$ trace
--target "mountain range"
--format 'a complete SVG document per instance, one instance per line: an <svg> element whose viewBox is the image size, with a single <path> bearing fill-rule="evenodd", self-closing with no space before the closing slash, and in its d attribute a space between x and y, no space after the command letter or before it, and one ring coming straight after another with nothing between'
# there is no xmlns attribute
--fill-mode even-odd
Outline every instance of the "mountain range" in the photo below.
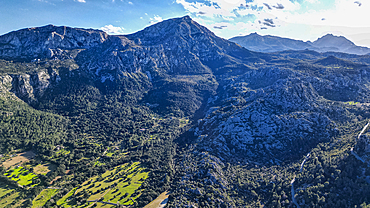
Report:
<svg viewBox="0 0 370 208"><path fill-rule="evenodd" d="M277 52L287 50L311 50L319 52L339 52L352 54L363 55L370 53L370 48L355 45L354 43L342 36L335 36L331 34L328 34L320 38L313 42L309 41L304 42L304 41L268 35L262 36L256 33L252 33L246 36L241 36L230 38L229 40L238 44L248 49L253 51L270 53L271 52Z"/></svg>
<svg viewBox="0 0 370 208"><path fill-rule="evenodd" d="M312 43L269 36L249 35L246 43L255 50L219 37L189 17L190 16L166 20L129 35L109 35L99 30L50 25L19 30L0 36L0 161L4 164L0 169L0 202L9 207L44 207L125 206L143 207L156 198L169 193L164 203L169 207L358 207L370 204L368 121L370 117L370 56L324 50L335 47L341 50L354 44L343 38L328 35ZM36 156L27 162L7 166L14 155L30 150ZM39 165L54 167L44 174L37 172ZM29 183L24 182L21 176L33 177ZM25 169L19 176L14 176L20 167ZM273 49L278 51L271 53L257 52ZM306 49L307 44L320 50Z"/></svg>

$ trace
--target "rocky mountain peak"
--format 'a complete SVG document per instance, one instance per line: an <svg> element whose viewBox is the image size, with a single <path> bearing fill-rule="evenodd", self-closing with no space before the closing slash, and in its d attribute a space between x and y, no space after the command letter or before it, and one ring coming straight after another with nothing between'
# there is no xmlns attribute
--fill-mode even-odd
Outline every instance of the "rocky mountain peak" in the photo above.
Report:
<svg viewBox="0 0 370 208"><path fill-rule="evenodd" d="M313 42L313 45L317 47L333 47L342 48L347 47L347 48L355 46L355 44L349 40L342 36L336 36L332 34L328 34L318 39L317 40Z"/></svg>
<svg viewBox="0 0 370 208"><path fill-rule="evenodd" d="M191 39L197 36L209 36L216 37L213 33L203 26L199 25L198 23L194 21L188 16L183 16L185 17L171 19L160 22L154 25L148 27L136 33L125 36L129 39L134 40L136 44L148 45L154 45L165 42L169 38L173 39L174 38L183 38L187 40Z"/></svg>
<svg viewBox="0 0 370 208"><path fill-rule="evenodd" d="M214 65L218 65L235 63L234 58L230 58L230 55L244 59L252 55L249 51L237 45L222 38L216 36L205 27L192 20L189 16L178 18L170 19L153 25L133 34L125 35L111 36L102 45L87 50L80 54L79 60L89 60L82 64L91 72L99 77L103 74L107 77L109 73L112 77L123 76L128 72L147 72L153 74L173 73L174 74L211 74L210 68L219 67ZM214 60L222 60L217 62Z"/></svg>

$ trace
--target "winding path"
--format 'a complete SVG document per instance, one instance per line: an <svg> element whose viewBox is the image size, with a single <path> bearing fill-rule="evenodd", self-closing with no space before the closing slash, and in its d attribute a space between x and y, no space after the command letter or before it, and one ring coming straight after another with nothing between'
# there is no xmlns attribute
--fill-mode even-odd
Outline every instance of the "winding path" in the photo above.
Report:
<svg viewBox="0 0 370 208"><path fill-rule="evenodd" d="M298 207L296 208L300 208L300 207L295 198L295 193L294 184L296 176L295 175L291 182L291 186L292 202ZM354 150L354 147L352 147L351 150L351 154L354 156L363 163L368 163L365 160L358 155L357 154ZM361 131L356 139L356 144L357 142L365 131L366 131L370 124L370 119L368 122ZM306 157L301 164L299 172L302 172L303 170L304 165L306 161L310 158L310 154L309 152L306 156Z"/></svg>
<svg viewBox="0 0 370 208"><path fill-rule="evenodd" d="M298 207L296 208L300 208L300 207L295 198L295 193L294 184L296 176L295 175L291 182L292 187L291 188L292 202ZM310 157L310 153L308 153L303 161L302 161L299 172L302 172L303 168L303 167L305 163Z"/></svg>
<svg viewBox="0 0 370 208"><path fill-rule="evenodd" d="M295 195L294 185L295 179L296 176L295 175L291 182L292 188L291 186L292 201L297 207L297 208L301 208L300 207L297 202L294 195Z"/></svg>
<svg viewBox="0 0 370 208"><path fill-rule="evenodd" d="M369 164L354 151L354 147L351 148L351 153L354 157L355 155L355 158L359 160L363 163L367 164L369 167ZM356 139L356 145L357 143L357 142L365 131L366 131L370 124L370 119L367 124L364 127Z"/></svg>
<svg viewBox="0 0 370 208"><path fill-rule="evenodd" d="M360 139L361 136L366 130L370 124L370 119L368 122L362 130L358 136L357 139ZM356 142L357 142L357 141L356 140Z"/></svg>

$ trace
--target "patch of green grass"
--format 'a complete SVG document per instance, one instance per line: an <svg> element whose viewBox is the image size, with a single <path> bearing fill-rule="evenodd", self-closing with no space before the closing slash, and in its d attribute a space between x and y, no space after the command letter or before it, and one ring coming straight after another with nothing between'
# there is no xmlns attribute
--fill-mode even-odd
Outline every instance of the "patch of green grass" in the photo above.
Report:
<svg viewBox="0 0 370 208"><path fill-rule="evenodd" d="M70 151L65 149L61 149L55 153L59 156L63 155L67 155L71 152Z"/></svg>
<svg viewBox="0 0 370 208"><path fill-rule="evenodd" d="M67 204L67 199L74 194L77 189L77 187L73 189L64 196L59 200L58 199L57 204L58 206L63 205L65 207L69 207Z"/></svg>
<svg viewBox="0 0 370 208"><path fill-rule="evenodd" d="M359 102L349 101L348 102L344 102L344 104L353 105L361 104Z"/></svg>
<svg viewBox="0 0 370 208"><path fill-rule="evenodd" d="M17 181L18 184L24 186L31 184L33 179L38 177L33 173L32 173L20 166L14 169L9 170L3 175L5 175L12 180Z"/></svg>
<svg viewBox="0 0 370 208"><path fill-rule="evenodd" d="M43 207L46 202L51 199L51 197L55 195L59 190L57 189L45 189L33 200L32 204L33 204L32 208L36 208Z"/></svg>
<svg viewBox="0 0 370 208"><path fill-rule="evenodd" d="M105 163L101 163L98 159L94 164L94 166L98 166L105 165Z"/></svg>
<svg viewBox="0 0 370 208"><path fill-rule="evenodd" d="M109 152L105 154L107 155L105 156L111 157L115 154L113 152Z"/></svg>

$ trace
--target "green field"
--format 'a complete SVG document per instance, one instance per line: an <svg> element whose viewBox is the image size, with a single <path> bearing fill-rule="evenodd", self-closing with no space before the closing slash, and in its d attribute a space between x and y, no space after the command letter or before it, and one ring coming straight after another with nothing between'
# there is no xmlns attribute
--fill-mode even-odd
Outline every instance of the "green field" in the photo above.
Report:
<svg viewBox="0 0 370 208"><path fill-rule="evenodd" d="M139 188L144 180L148 177L149 172L145 171L145 169L137 162L131 164L127 163L123 165L117 167L112 170L107 171L102 175L93 177L83 183L75 192L73 197L72 197L74 190L70 192L60 200L57 203L57 205L62 205L65 207L70 207L75 206L75 202L72 200L69 201L66 199L76 197L87 196L87 201L97 200L114 203L119 203L123 205L132 205L134 200L140 196L139 192L133 195ZM100 203L97 203L98 208L99 207L104 205ZM79 207L87 206L85 204Z"/></svg>
<svg viewBox="0 0 370 208"><path fill-rule="evenodd" d="M51 197L55 195L59 190L57 189L45 189L33 200L32 204L32 208L39 208L43 207L43 206L47 201L51 199Z"/></svg>
<svg viewBox="0 0 370 208"><path fill-rule="evenodd" d="M111 157L115 154L113 152L109 152L105 154L107 155L105 156Z"/></svg>
<svg viewBox="0 0 370 208"><path fill-rule="evenodd" d="M64 196L59 200L58 199L57 204L58 206L63 205L64 207L68 207L67 203L66 203L68 198L73 195L77 188L75 188L73 189Z"/></svg>
<svg viewBox="0 0 370 208"><path fill-rule="evenodd" d="M26 200L20 199L19 198L20 194L14 189L0 182L0 207L22 207L22 203ZM12 205L12 204L14 201L18 201L16 203Z"/></svg>
<svg viewBox="0 0 370 208"><path fill-rule="evenodd" d="M20 166L19 166L14 169L8 170L4 175L11 179L12 180L17 181L18 184L24 186L31 184L33 179L38 177L36 175L32 173Z"/></svg>

